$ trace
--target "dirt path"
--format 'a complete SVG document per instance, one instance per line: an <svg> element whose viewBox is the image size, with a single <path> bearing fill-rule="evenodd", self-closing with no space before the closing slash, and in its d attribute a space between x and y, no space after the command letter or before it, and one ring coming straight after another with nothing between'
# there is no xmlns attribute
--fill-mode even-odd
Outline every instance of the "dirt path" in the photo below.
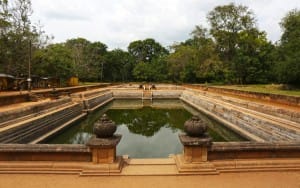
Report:
<svg viewBox="0 0 300 188"><path fill-rule="evenodd" d="M235 173L216 175L194 176L108 176L86 177L80 177L76 175L32 175L0 174L0 188L20 188L18 187L27 188L49 188L53 187L58 188L99 188L103 187L108 188L128 187L135 188L135 187L142 188L158 188L162 187L166 188L170 187L174 188L179 187L188 187L190 188L195 187L199 188L204 187L219 188L233 188L237 187L242 188L251 188L255 187L260 188L260 187L267 188L300 188L300 172L263 172L259 173Z"/></svg>

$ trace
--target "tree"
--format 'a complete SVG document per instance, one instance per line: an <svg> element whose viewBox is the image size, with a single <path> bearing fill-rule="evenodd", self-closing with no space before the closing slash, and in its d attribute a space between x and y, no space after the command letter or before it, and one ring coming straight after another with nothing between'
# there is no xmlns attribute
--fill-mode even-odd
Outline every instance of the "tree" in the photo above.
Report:
<svg viewBox="0 0 300 188"><path fill-rule="evenodd" d="M128 52L136 58L137 62L150 62L154 59L164 56L168 54L168 52L166 49L153 39L146 39L142 41L140 40L131 42L128 47Z"/></svg>
<svg viewBox="0 0 300 188"><path fill-rule="evenodd" d="M98 42L93 42L88 45L85 53L86 55L85 59L86 63L86 69L83 74L84 78L83 80L92 81L100 81L102 76L103 64L105 60L105 56L107 53L107 47L104 43Z"/></svg>
<svg viewBox="0 0 300 188"><path fill-rule="evenodd" d="M280 24L283 31L278 49L278 61L276 67L278 77L281 82L293 84L298 84L299 86L300 80L300 10L294 9L287 14L282 20Z"/></svg>
<svg viewBox="0 0 300 188"><path fill-rule="evenodd" d="M179 45L177 46L172 46L175 50L175 52L170 54L167 59L168 65L169 75L172 80L172 81L179 82L191 82L196 77L194 72L196 68L195 64L196 58L196 49L191 46Z"/></svg>
<svg viewBox="0 0 300 188"><path fill-rule="evenodd" d="M210 31L212 35L216 41L218 50L221 56L225 62L231 62L235 54L235 51L239 32L249 30L255 27L255 19L253 13L245 6L240 5L238 6L232 3L231 4L222 6L217 6L209 13L207 17L210 23L211 27Z"/></svg>
<svg viewBox="0 0 300 188"><path fill-rule="evenodd" d="M216 47L221 59L225 64L228 71L227 77L228 81L242 84L247 83L256 83L262 81L263 73L266 72L266 66L261 54L265 48L269 43L266 38L266 34L264 32L260 32L256 26L254 14L245 6L239 5L237 6L233 3L223 6L218 6L208 14L208 18L211 28L210 32L216 41Z"/></svg>
<svg viewBox="0 0 300 188"><path fill-rule="evenodd" d="M146 39L142 41L140 40L131 42L128 47L128 51L135 59L136 64L134 69L133 71L133 75L137 80L142 81L160 81L160 79L165 79L166 77L166 63L165 58L168 54L168 53L167 49L166 49L153 39Z"/></svg>
<svg viewBox="0 0 300 188"><path fill-rule="evenodd" d="M266 52L269 53L268 49L271 44L267 41L265 32L260 32L256 29L240 32L238 35L237 47L235 56L233 60L233 66L234 74L236 78L238 83L244 84L255 83L267 83L268 70L270 69L270 63L271 63L268 59Z"/></svg>
<svg viewBox="0 0 300 188"><path fill-rule="evenodd" d="M134 59L129 53L124 51L120 49L116 49L107 53L105 58L104 69L104 79L108 81L120 81L124 82L133 80L132 76L132 72L134 67Z"/></svg>
<svg viewBox="0 0 300 188"><path fill-rule="evenodd" d="M91 43L91 42L83 38L78 38L74 39L70 39L66 41L66 47L70 49L72 54L73 64L73 73L76 77L77 75L81 81L95 81L99 80L100 74L102 67L101 67L103 63L106 52L107 46L104 44L100 42Z"/></svg>
<svg viewBox="0 0 300 188"><path fill-rule="evenodd" d="M196 27L191 34L193 37L178 45L173 46L174 53L170 54L168 58L169 73L173 81L188 82L205 82L218 81L223 78L223 63L220 61L215 49L216 49L214 41L210 38L207 32L207 29L201 26L196 26Z"/></svg>
<svg viewBox="0 0 300 188"><path fill-rule="evenodd" d="M33 58L33 68L34 68L33 72L38 75L41 75L50 77L61 78L62 80L66 80L71 76L73 75L72 62L72 52L69 48L68 49L64 43L59 43L61 44L55 44L47 46L45 49L41 49L36 52Z"/></svg>
<svg viewBox="0 0 300 188"><path fill-rule="evenodd" d="M15 75L23 75L27 73L28 69L28 63L30 55L30 51L34 52L38 47L39 42L42 32L38 31L35 25L31 24L30 17L32 15L31 0L13 0L9 4L7 0L1 0L0 3L0 27L1 31L0 36L0 45L1 43L0 52L0 63L3 72Z"/></svg>

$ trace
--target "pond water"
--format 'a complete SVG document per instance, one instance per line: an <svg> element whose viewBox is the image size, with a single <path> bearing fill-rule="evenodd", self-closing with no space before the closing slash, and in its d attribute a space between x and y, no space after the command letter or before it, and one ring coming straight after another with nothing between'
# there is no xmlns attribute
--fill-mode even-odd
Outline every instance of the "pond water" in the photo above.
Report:
<svg viewBox="0 0 300 188"><path fill-rule="evenodd" d="M105 113L116 123L117 127L116 133L122 134L122 138L117 147L117 155L128 155L133 158L147 158L168 157L169 154L177 154L182 152L183 147L178 138L178 134L183 132L183 123L194 115L198 115L207 122L209 128L208 132L213 139L213 141L243 141L244 139L239 136L218 123L208 118L179 100L158 100L143 102L140 100L115 100L104 107L93 113L88 115L86 119L74 125L58 135L46 141L49 144L85 144L92 135L93 124L97 120Z"/></svg>

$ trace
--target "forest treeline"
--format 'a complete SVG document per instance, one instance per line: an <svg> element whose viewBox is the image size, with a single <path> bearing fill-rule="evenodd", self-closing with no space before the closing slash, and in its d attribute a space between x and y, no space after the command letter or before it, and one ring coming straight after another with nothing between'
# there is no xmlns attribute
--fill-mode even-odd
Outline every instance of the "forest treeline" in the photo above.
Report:
<svg viewBox="0 0 300 188"><path fill-rule="evenodd" d="M36 75L66 79L72 76L78 76L81 81L98 82L122 82L137 81L160 82L193 83L221 83L242 84L265 83L277 83L300 84L300 11L296 9L292 10L285 15L279 23L282 29L281 39L275 43L268 40L266 32L258 28L255 14L247 6L231 4L217 6L207 14L208 29L198 24L191 33L189 38L182 42L178 42L169 47L164 47L158 42L151 38L133 41L128 45L127 50L118 49L108 50L107 45L101 42L92 42L83 38L70 39L62 43L51 43L51 37L47 36L39 24L32 24L30 17L33 12L30 0L15 0L11 3L6 0L0 0L0 72L17 76L27 75L28 69L28 62L31 58L31 72Z"/></svg>

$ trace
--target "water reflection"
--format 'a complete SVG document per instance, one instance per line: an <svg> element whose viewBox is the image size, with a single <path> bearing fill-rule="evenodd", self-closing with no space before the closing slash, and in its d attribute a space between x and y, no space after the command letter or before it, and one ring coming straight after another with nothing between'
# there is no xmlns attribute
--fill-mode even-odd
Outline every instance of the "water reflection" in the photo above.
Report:
<svg viewBox="0 0 300 188"><path fill-rule="evenodd" d="M178 135L182 130L185 121L193 115L199 115L209 126L208 132L213 137L213 141L233 141L244 140L220 124L208 118L196 110L184 104L178 100L165 100L167 101L160 100L150 103L151 106L143 106L142 100L129 100L125 101L116 100L103 107L99 110L88 115L86 119L74 125L46 142L50 144L85 144L92 135L93 125L105 112L117 125L117 133L122 134L123 136L121 141L117 147L117 155L128 155L135 158L162 157L166 157L170 154L174 154L182 152L182 145L178 139Z"/></svg>
<svg viewBox="0 0 300 188"><path fill-rule="evenodd" d="M148 137L152 136L156 133L163 127L170 128L174 132L178 129L182 130L184 122L191 117L190 113L183 109L157 109L149 107L144 107L140 109L130 109L126 110L112 109L107 111L106 113L109 117L115 121L117 125L122 125L122 124L126 125L130 132Z"/></svg>

